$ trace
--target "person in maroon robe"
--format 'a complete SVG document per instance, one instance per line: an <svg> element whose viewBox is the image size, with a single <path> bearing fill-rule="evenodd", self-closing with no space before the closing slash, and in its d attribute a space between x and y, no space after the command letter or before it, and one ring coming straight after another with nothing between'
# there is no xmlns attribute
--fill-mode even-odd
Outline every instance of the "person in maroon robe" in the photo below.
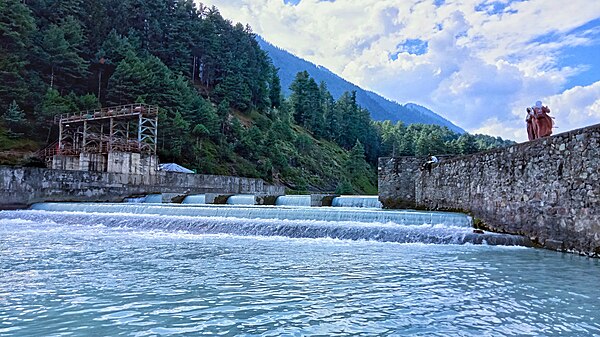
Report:
<svg viewBox="0 0 600 337"><path fill-rule="evenodd" d="M543 106L541 101L537 101L535 106L532 108L533 112L533 122L537 126L533 128L536 130L536 139L549 136L552 134L552 129L554 123L552 119L548 114L550 110L547 106Z"/></svg>

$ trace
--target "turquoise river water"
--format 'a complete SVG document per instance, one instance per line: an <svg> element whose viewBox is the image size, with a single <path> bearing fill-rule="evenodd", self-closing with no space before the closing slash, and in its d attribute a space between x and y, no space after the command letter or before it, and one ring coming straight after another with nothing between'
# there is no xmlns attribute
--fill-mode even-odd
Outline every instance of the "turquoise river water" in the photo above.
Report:
<svg viewBox="0 0 600 337"><path fill-rule="evenodd" d="M334 210L355 214L355 219L346 214L335 220L331 209L309 210L304 220L294 207L259 208L270 213L260 218L253 207L168 206L103 204L39 204L29 211L0 211L0 336L405 336L600 336L600 266L598 260L532 248L522 238L492 234L474 234L463 216L439 213L425 214L349 209Z"/></svg>

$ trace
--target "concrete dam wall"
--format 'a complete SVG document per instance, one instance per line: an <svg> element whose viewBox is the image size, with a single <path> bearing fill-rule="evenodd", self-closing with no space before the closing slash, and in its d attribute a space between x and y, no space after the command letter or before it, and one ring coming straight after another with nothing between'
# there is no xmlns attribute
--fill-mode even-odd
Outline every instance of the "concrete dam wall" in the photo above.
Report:
<svg viewBox="0 0 600 337"><path fill-rule="evenodd" d="M124 198L132 196L161 193L177 197L181 197L192 194L217 193L271 195L284 195L284 187L277 185L269 185L260 179L235 177L165 172L158 172L152 175L129 174L101 172L56 170L37 168L0 166L0 208L22 208L37 202L52 201L122 202Z"/></svg>
<svg viewBox="0 0 600 337"><path fill-rule="evenodd" d="M600 124L589 127L501 149L444 160L433 167L430 173L417 169L426 159L413 157L379 158L379 183L380 199L385 207L393 208L397 205L410 205L418 208L465 211L482 220L487 228L494 231L525 235L546 248L564 251L570 251L593 256L600 256Z"/></svg>

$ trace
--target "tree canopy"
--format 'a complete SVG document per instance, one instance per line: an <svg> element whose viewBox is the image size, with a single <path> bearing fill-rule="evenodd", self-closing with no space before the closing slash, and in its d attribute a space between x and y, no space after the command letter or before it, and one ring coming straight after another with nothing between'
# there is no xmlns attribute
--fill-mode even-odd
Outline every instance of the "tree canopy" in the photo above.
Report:
<svg viewBox="0 0 600 337"><path fill-rule="evenodd" d="M27 0L0 0L0 110L3 128L10 137L36 141L41 148L53 140L53 115L106 106L142 102L160 106L159 155L162 161L175 161L204 173L249 176L285 183L292 189L339 190L360 193L374 193L376 189L376 161L379 156L471 153L507 143L501 139L487 136L460 135L438 126L396 124L372 121L369 112L357 104L356 92L346 92L335 100L324 82L318 83L305 71L299 72L290 87L291 97L284 99L278 70L260 47L250 27L234 23L222 17L217 8L198 5L192 0Z"/></svg>

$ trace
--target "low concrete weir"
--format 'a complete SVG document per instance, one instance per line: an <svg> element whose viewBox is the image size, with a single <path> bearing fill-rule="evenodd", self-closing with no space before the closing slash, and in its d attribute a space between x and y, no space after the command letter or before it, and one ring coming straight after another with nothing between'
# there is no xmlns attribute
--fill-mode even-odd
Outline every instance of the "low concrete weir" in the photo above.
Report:
<svg viewBox="0 0 600 337"><path fill-rule="evenodd" d="M302 207L288 208L276 206L238 205L210 205L154 204L108 203L39 203L33 205L30 209L55 212L62 212L128 214L151 214L167 216L186 216L205 217L265 219L332 221L349 221L365 223L386 223L391 222L402 225L443 224L465 228L471 230L472 226L472 220L469 216L458 213L437 212L391 211L377 209L359 208L354 209L331 207Z"/></svg>
<svg viewBox="0 0 600 337"><path fill-rule="evenodd" d="M379 197L385 208L395 208L399 205L409 205L421 209L444 210L458 210L470 213L487 229L499 232L524 235L546 248L555 250L573 252L600 258L600 124L500 149L444 160L434 166L430 172L417 169L424 158L407 157L391 158L379 158Z"/></svg>
<svg viewBox="0 0 600 337"><path fill-rule="evenodd" d="M349 207L372 208L382 208L382 205L377 196L359 196L346 195L333 198L332 203L332 207Z"/></svg>
<svg viewBox="0 0 600 337"><path fill-rule="evenodd" d="M195 234L226 234L240 236L273 236L293 238L321 238L402 243L453 244L473 244L529 246L530 242L525 237L503 234L490 233L476 234L465 221L466 216L458 214L436 214L433 218L423 214L377 210L356 212L345 208L308 207L290 208L261 206L243 207L226 205L210 206L194 206L178 205L174 206L134 205L121 204L111 208L111 204L62 204L35 204L32 210L0 213L0 219L35 222L55 222L57 226L70 225L89 225L102 224L102 226L146 230Z"/></svg>
<svg viewBox="0 0 600 337"><path fill-rule="evenodd" d="M25 208L34 203L50 201L99 202L120 202L129 197L140 197L153 194L162 194L162 202L181 202L187 195L211 193L228 194L252 194L264 196L276 196L284 194L284 185L269 185L260 179L224 176L162 172L152 175L127 174L117 173L59 170L36 168L0 166L0 209Z"/></svg>

